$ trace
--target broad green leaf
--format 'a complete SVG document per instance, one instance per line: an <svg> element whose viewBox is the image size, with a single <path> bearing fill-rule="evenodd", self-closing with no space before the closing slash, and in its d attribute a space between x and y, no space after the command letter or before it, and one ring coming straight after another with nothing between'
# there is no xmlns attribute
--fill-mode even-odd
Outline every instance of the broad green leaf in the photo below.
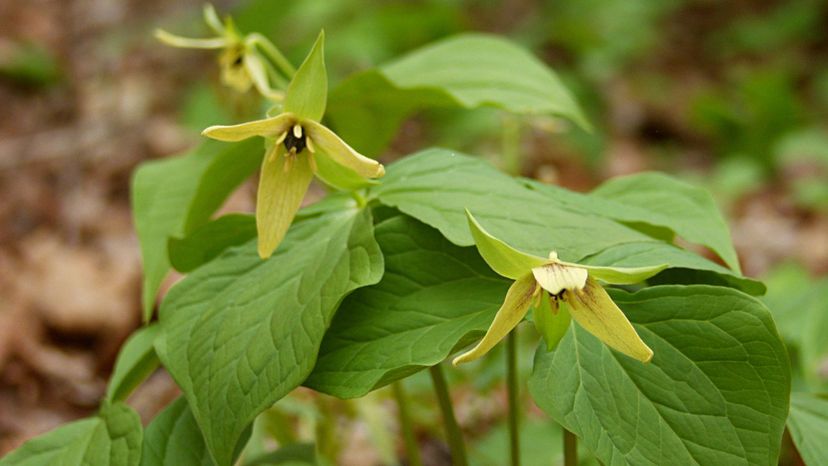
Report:
<svg viewBox="0 0 828 466"><path fill-rule="evenodd" d="M523 48L500 37L475 33L454 36L426 46L390 63L356 75L346 80L331 93L328 114L343 137L364 153L376 154L390 141L403 119L417 109L438 106L470 107L491 106L518 114L529 115L549 114L564 117L585 128L590 127L577 104L553 71Z"/></svg>
<svg viewBox="0 0 828 466"><path fill-rule="evenodd" d="M142 290L143 315L146 322L151 316L159 286L170 269L167 247L168 237L185 234L206 221L225 199L227 195L255 170L262 156L261 143L252 140L231 145L212 142L206 142L186 155L142 164L135 172L131 187L132 206L136 230L140 242L144 276Z"/></svg>
<svg viewBox="0 0 828 466"><path fill-rule="evenodd" d="M153 344L158 332L158 327L155 323L138 330L130 336L124 344L119 353L107 388L106 397L107 401L124 401L132 391L158 367L159 363Z"/></svg>
<svg viewBox="0 0 828 466"><path fill-rule="evenodd" d="M324 58L324 46L325 36L323 30L319 35L312 49L296 73L287 89L284 104L284 110L293 114L302 119L309 119L315 121L319 121L325 113L328 89L328 84Z"/></svg>
<svg viewBox="0 0 828 466"><path fill-rule="evenodd" d="M316 366L304 385L340 398L355 398L442 361L453 352L477 340L487 330L511 282L497 276L472 248L462 248L452 245L434 229L409 217L396 215L376 225L376 236L385 257L386 270L382 281L374 286L358 290L343 302L323 340Z"/></svg>
<svg viewBox="0 0 828 466"><path fill-rule="evenodd" d="M169 293L160 310L161 336L155 341L159 357L182 389L218 466L229 466L238 439L256 416L301 383L313 367L322 338L339 303L351 290L378 282L383 270L383 260L373 236L370 211L350 208L302 218L294 223L281 246L269 260L262 260L257 256L255 240L230 249L177 284ZM334 208L342 205L338 197L330 201ZM325 207L315 207L315 212L325 212Z"/></svg>
<svg viewBox="0 0 828 466"><path fill-rule="evenodd" d="M768 311L758 300L728 288L695 285L651 287L632 294L615 290L611 296L635 325L637 331L656 354L650 364L642 364L608 348L578 325L573 325L554 352L538 349L529 386L532 396L543 410L576 435L607 465L721 464L734 465L776 465L787 412L790 388L790 371L787 354Z"/></svg>
<svg viewBox="0 0 828 466"><path fill-rule="evenodd" d="M129 407L121 403L105 404L97 416L70 423L26 442L19 448L0 459L0 466L138 466L141 455L142 427L139 416Z"/></svg>
<svg viewBox="0 0 828 466"><path fill-rule="evenodd" d="M465 211L469 210L491 235L502 240L512 247L529 254L544 257L554 250L565 260L576 262L582 257L620 243L650 240L647 236L613 221L586 213L567 210L553 202L548 197L525 187L515 179L502 173L486 162L460 153L443 149L428 149L403 159L389 166L382 183L369 192L383 204L393 207L436 228L453 243L462 246L474 246L474 240L468 226Z"/></svg>
<svg viewBox="0 0 828 466"><path fill-rule="evenodd" d="M243 244L256 237L256 228L255 217L244 214L230 214L218 218L192 231L188 236L181 238L170 238L168 244L169 255L172 266L180 272L187 273L212 260L229 247Z"/></svg>
<svg viewBox="0 0 828 466"><path fill-rule="evenodd" d="M653 172L637 174L611 179L592 191L589 197L598 198L606 202L601 208L606 210L608 216L626 222L640 222L655 226L668 228L688 241L706 246L716 253L732 269L740 273L739 261L733 246L728 225L708 191L663 174Z"/></svg>
<svg viewBox="0 0 828 466"><path fill-rule="evenodd" d="M800 454L807 465L823 465L828 464L828 399L804 393L793 393L791 399L791 408L787 423L791 436Z"/></svg>
<svg viewBox="0 0 828 466"><path fill-rule="evenodd" d="M205 445L203 437L184 397L179 397L154 418L145 430L141 466L177 466L181 465L196 466L215 466Z"/></svg>
<svg viewBox="0 0 828 466"><path fill-rule="evenodd" d="M438 229L453 243L462 246L475 244L463 214L467 208L491 235L528 254L544 257L551 251L557 251L562 260L599 266L644 267L668 264L672 268L685 268L714 272L720 281L760 295L765 289L762 284L740 276L735 272L689 252L641 233L597 212L572 205L556 195L529 188L522 181L509 177L483 161L443 149L429 149L405 158L389 166L382 184L372 189L370 195L386 205L391 206Z"/></svg>

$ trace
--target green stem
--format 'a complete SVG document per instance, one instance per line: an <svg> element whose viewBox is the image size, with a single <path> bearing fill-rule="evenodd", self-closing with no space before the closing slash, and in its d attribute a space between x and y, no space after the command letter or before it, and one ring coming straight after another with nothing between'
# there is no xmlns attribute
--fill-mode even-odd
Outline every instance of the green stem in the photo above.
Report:
<svg viewBox="0 0 828 466"><path fill-rule="evenodd" d="M249 42L259 47L285 75L288 79L292 79L296 71L294 67L274 45L264 36L258 33L252 33L247 36Z"/></svg>
<svg viewBox="0 0 828 466"><path fill-rule="evenodd" d="M501 159L502 169L512 175L520 175L521 167L520 141L521 137L520 120L514 115L507 114L503 117L501 139L501 151L502 149Z"/></svg>
<svg viewBox="0 0 828 466"><path fill-rule="evenodd" d="M520 466L519 413L520 415L519 396L517 358L517 338L516 333L513 329L508 335L507 340L507 379L508 401L508 422L510 442L511 466Z"/></svg>
<svg viewBox="0 0 828 466"><path fill-rule="evenodd" d="M419 448L414 432L407 396L405 392L401 380L392 384L393 393L398 406L400 424L404 440L407 460L410 466L422 466L422 460L420 455Z"/></svg>
<svg viewBox="0 0 828 466"><path fill-rule="evenodd" d="M446 431L447 439L451 452L453 466L467 466L466 454L461 431L455 417L444 374L441 365L439 364L429 368L430 373L441 412Z"/></svg>
<svg viewBox="0 0 828 466"><path fill-rule="evenodd" d="M578 466L577 447L577 437L571 432L564 428L563 432L564 450L564 466Z"/></svg>

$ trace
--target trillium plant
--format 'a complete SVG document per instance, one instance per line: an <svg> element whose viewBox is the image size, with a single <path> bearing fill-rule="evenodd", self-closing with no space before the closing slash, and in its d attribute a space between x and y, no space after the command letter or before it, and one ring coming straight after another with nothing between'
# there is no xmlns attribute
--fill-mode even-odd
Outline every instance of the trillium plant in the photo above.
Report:
<svg viewBox="0 0 828 466"><path fill-rule="evenodd" d="M462 112L490 106L523 126L552 118L558 128L592 130L581 110L552 70L518 45L498 36L470 34L449 37L329 84L322 32L297 68L264 35L243 33L208 6L203 17L214 37L190 39L159 31L156 37L171 46L217 50L221 81L237 92L259 95L259 115L234 121L213 121L202 143L187 154L145 163L136 170L130 189L143 262L143 325L123 344L98 413L32 439L0 460L0 465L197 465L338 464L346 433L337 419L336 399L356 399L357 413L386 436L399 431L381 463L422 464L416 433L429 429L411 411L410 388L424 386L444 429L428 434L445 440L454 465L476 463L472 426L456 421L451 393L483 373L507 374L492 390L506 391L504 461L520 465L522 450L538 443L537 430L529 440L524 430L536 404L544 414L543 464L670 465L777 465L787 424L803 456L826 459L814 429L800 428L791 403L791 361L770 312L759 299L765 285L742 275L727 225L708 192L663 174L645 173L612 179L586 195L504 173L484 159L449 148L424 147L384 165L378 161L408 115L435 107ZM128 398L147 378L163 376L166 371L180 388L181 396L143 424ZM259 180L254 212L216 214L226 199L248 179ZM394 398L399 416L370 415L383 397ZM298 397L315 407L311 421L292 418ZM172 268L183 275L165 294L158 292ZM802 406L825 402L808 394ZM309 190L315 177L321 190Z"/></svg>

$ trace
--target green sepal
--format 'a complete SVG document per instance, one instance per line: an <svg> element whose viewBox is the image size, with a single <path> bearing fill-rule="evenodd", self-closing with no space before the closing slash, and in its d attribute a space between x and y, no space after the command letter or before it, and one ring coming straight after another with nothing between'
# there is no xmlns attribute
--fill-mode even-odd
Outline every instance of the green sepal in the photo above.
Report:
<svg viewBox="0 0 828 466"><path fill-rule="evenodd" d="M489 233L479 224L470 211L466 208L466 213L470 230L477 248L482 257L495 272L505 277L516 280L525 275L533 268L546 264L550 260L522 252L512 247Z"/></svg>
<svg viewBox="0 0 828 466"><path fill-rule="evenodd" d="M325 111L327 99L328 85L324 57L324 31L321 31L312 49L298 70L288 87L284 102L285 112L291 112L301 119L307 119L315 121L320 121Z"/></svg>
<svg viewBox="0 0 828 466"><path fill-rule="evenodd" d="M651 266L633 267L620 267L598 266L562 262L563 264L587 269L590 276L605 283L618 285L633 284L641 282L651 277L668 268L670 264L663 264Z"/></svg>
<svg viewBox="0 0 828 466"><path fill-rule="evenodd" d="M338 190L347 191L351 191L368 187L378 185L379 181L362 177L354 171L335 162L326 154L318 151L314 156L316 162L317 168L316 176L327 185Z"/></svg>

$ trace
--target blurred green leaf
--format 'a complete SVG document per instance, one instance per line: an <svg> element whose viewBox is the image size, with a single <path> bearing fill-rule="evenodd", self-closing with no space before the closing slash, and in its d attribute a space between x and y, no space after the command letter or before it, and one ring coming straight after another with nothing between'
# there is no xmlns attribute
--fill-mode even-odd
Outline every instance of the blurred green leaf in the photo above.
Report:
<svg viewBox="0 0 828 466"><path fill-rule="evenodd" d="M134 332L123 345L117 357L113 371L108 384L106 395L107 401L124 401L135 388L158 367L159 363L153 346L154 340L158 333L158 327L155 323Z"/></svg>
<svg viewBox="0 0 828 466"><path fill-rule="evenodd" d="M316 448L314 444L294 444L281 447L276 451L267 453L256 457L243 464L246 466L258 466L283 465L296 466L305 465L312 466L317 464Z"/></svg>
<svg viewBox="0 0 828 466"><path fill-rule="evenodd" d="M548 114L566 118L583 127L589 127L587 120L569 92L549 68L524 49L500 37L481 34L463 34L433 43L378 68L354 75L332 91L329 102L329 117L339 132L358 149L375 155L390 141L402 120L415 110L435 106L474 108L482 106L494 106L514 113L528 115Z"/></svg>
<svg viewBox="0 0 828 466"><path fill-rule="evenodd" d="M819 465L828 464L828 399L804 393L793 393L791 400L791 409L788 419L787 425L794 443L803 459L807 465Z"/></svg>
<svg viewBox="0 0 828 466"><path fill-rule="evenodd" d="M5 77L21 84L39 87L44 87L56 84L63 77L56 59L48 49L38 44L32 43L23 44L12 44L9 49L4 49L0 56L0 77Z"/></svg>
<svg viewBox="0 0 828 466"><path fill-rule="evenodd" d="M141 458L142 427L139 416L129 407L122 403L107 404L101 408L97 416L70 423L26 442L20 447L0 459L0 466L69 466L80 465L137 466Z"/></svg>

